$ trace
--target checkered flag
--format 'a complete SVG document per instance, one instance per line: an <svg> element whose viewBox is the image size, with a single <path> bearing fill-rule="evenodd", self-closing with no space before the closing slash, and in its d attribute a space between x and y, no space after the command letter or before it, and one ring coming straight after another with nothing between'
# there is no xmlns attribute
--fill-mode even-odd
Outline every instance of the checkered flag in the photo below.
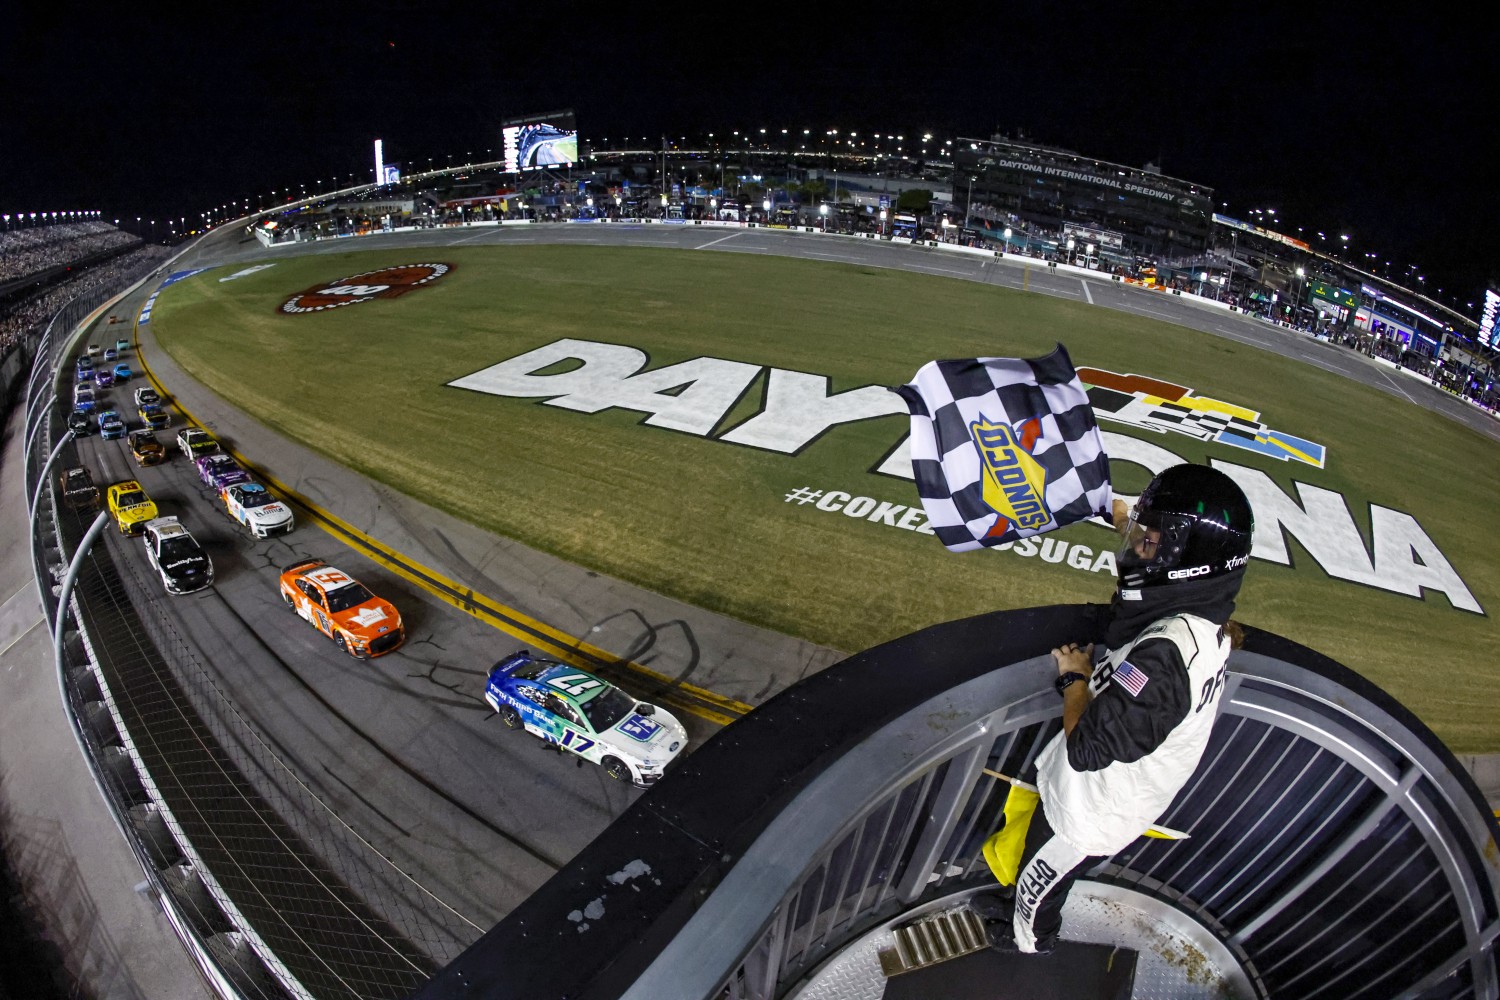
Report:
<svg viewBox="0 0 1500 1000"><path fill-rule="evenodd" d="M1090 403L1065 348L1060 343L1050 355L1035 359L984 358L928 362L909 384L894 388L907 403L911 416L912 469L927 517L939 540L952 552L992 546L1043 533L1098 514L1108 519L1111 499L1109 464Z"/></svg>

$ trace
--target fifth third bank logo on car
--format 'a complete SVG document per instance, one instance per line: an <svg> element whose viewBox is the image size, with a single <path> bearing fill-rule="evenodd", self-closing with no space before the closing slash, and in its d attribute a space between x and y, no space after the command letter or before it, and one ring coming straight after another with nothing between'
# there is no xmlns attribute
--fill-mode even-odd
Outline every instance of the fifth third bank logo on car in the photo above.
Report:
<svg viewBox="0 0 1500 1000"><path fill-rule="evenodd" d="M380 298L384 299L395 298L427 285L453 270L453 265L441 263L422 263L394 266L338 279L333 282L317 285L293 296L281 305L278 311L285 314L302 314L319 312Z"/></svg>

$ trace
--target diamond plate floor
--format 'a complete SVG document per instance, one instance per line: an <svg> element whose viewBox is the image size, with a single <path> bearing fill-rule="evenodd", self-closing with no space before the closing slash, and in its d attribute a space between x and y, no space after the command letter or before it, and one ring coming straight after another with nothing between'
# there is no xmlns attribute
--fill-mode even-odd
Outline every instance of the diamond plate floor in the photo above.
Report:
<svg viewBox="0 0 1500 1000"><path fill-rule="evenodd" d="M1064 909L1063 938L1069 941L1118 946L1138 952L1131 1000L1252 1000L1255 994L1248 980L1225 946L1187 915L1136 893L1103 884L1083 882L1076 884ZM931 903L863 936L821 966L791 996L792 1000L883 1000L887 984L877 952L895 946L893 927L954 907L973 892L964 892ZM949 1000L1037 1000L1075 1000L1071 995L1038 992L1039 984L981 976L969 995L952 995Z"/></svg>

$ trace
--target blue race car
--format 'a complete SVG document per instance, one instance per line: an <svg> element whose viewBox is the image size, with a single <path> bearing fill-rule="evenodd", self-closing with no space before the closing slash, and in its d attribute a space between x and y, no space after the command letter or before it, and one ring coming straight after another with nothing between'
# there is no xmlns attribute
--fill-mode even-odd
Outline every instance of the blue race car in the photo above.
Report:
<svg viewBox="0 0 1500 1000"><path fill-rule="evenodd" d="M519 652L497 663L489 675L484 696L508 728L522 728L554 746L602 766L610 777L644 787L654 784L688 743L684 726L666 710L640 702L603 679L569 665Z"/></svg>
<svg viewBox="0 0 1500 1000"><path fill-rule="evenodd" d="M98 425L101 436L105 440L123 438L126 432L126 427L118 412L114 410L106 410L98 415Z"/></svg>
<svg viewBox="0 0 1500 1000"><path fill-rule="evenodd" d="M169 424L169 416L160 405L152 404L143 404L138 409L138 415L144 424L151 429L163 429Z"/></svg>
<svg viewBox="0 0 1500 1000"><path fill-rule="evenodd" d="M117 379L122 382L129 381L132 376L132 371L129 364L121 363L116 365L113 370Z"/></svg>

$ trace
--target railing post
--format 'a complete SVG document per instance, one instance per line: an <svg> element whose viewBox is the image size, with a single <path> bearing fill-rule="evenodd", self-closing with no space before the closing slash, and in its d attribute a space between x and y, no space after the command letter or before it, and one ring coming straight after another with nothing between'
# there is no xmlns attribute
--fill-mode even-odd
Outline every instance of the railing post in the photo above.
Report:
<svg viewBox="0 0 1500 1000"><path fill-rule="evenodd" d="M30 532L34 538L36 532L36 519L39 502L45 491L44 489L53 464L63 447L74 438L74 433L70 428L59 441L47 458L37 478L36 491L32 499L28 513L28 523Z"/></svg>
<svg viewBox="0 0 1500 1000"><path fill-rule="evenodd" d="M67 605L82 564L83 559L110 519L107 510L101 510L90 526L69 563L68 568L61 585L57 617L54 626L53 642L55 662L60 680L65 676L63 656L63 627L67 617ZM68 704L65 689L63 705Z"/></svg>
<svg viewBox="0 0 1500 1000"><path fill-rule="evenodd" d="M971 747L953 757L945 773L942 785L935 794L931 811L924 821L909 864L896 889L896 896L906 905L912 904L925 889L939 854L957 823L959 816L982 773L988 749L994 738L991 733L981 729Z"/></svg>

